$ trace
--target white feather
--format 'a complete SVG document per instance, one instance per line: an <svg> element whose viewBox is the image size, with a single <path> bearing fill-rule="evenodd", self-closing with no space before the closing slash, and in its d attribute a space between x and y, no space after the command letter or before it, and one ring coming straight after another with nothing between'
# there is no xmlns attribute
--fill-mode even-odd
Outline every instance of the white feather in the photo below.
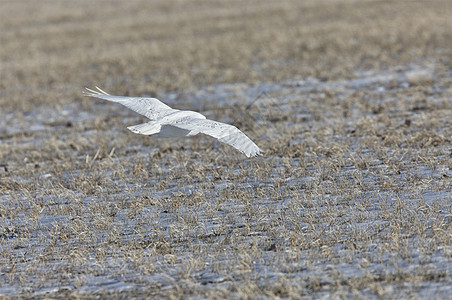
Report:
<svg viewBox="0 0 452 300"><path fill-rule="evenodd" d="M261 149L241 131L235 126L207 119L204 115L193 111L184 111L173 109L155 98L129 97L110 95L96 86L97 91L86 88L88 92L83 92L87 96L94 97L114 102L119 103L151 120L150 122L127 127L134 133L158 137L172 137L193 136L199 133L205 134L215 138L224 143L228 144L244 154L248 157L262 155Z"/></svg>

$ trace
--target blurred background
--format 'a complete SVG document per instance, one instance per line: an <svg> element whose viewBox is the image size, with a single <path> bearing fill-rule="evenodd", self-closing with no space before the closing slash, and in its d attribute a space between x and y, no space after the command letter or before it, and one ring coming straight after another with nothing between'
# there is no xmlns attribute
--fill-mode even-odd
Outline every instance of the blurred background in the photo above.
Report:
<svg viewBox="0 0 452 300"><path fill-rule="evenodd" d="M42 0L0 0L0 294L13 297L132 298L160 297L164 298L251 299L274 298L330 298L445 299L451 296L452 252L451 240L452 32L452 0L415 1L295 0L128 0ZM153 96L176 108L202 111L207 117L236 125L264 150L264 157L248 159L230 147L200 135L189 139L156 139L130 133L125 126L145 122L143 117L119 105L82 96L83 88L97 86L115 95Z"/></svg>
<svg viewBox="0 0 452 300"><path fill-rule="evenodd" d="M3 112L19 108L24 112L41 103L58 105L80 100L80 91L86 86L98 85L113 93L130 95L154 94L171 91L182 92L188 88L198 88L219 83L245 83L294 81L310 77L326 80L357 77L363 70L378 70L410 64L435 64L438 72L451 66L452 10L450 1L366 1L338 0L304 1L289 0L277 1L265 0L235 1L177 0L85 1L47 1L3 1L0 10L0 63L0 102Z"/></svg>

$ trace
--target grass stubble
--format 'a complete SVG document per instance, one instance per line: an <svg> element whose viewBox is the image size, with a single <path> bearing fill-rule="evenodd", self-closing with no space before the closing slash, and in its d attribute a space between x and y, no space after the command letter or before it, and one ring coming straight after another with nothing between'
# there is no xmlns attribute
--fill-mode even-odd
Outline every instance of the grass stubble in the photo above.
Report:
<svg viewBox="0 0 452 300"><path fill-rule="evenodd" d="M0 295L6 297L71 297L260 298L273 297L296 298L446 298L452 293L451 105L452 100L451 5L449 1L282 1L212 2L204 1L156 1L151 4L140 0L125 2L98 1L74 4L52 0L43 3L7 1L1 8L0 164ZM99 85L112 94L137 95L156 95L177 108L198 109L209 117L240 126L265 152L264 158L246 159L227 146L204 137L170 140L158 140L131 134L125 127L144 120L139 116L112 104L81 97L81 87Z"/></svg>

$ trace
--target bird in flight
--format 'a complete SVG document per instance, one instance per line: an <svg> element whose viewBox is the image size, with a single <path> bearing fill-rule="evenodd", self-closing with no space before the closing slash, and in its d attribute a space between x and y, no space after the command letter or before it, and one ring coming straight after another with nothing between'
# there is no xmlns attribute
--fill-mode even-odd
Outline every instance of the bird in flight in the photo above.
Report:
<svg viewBox="0 0 452 300"><path fill-rule="evenodd" d="M197 112L173 109L156 98L132 97L110 95L98 87L96 87L97 91L92 89L86 88L87 92L83 92L87 96L94 97L121 104L134 111L150 119L151 121L144 123L127 127L131 131L138 134L165 138L174 137L193 136L202 133L217 139L221 142L228 144L244 154L248 157L253 157L262 155L262 151L257 145L235 126L208 119L203 115Z"/></svg>

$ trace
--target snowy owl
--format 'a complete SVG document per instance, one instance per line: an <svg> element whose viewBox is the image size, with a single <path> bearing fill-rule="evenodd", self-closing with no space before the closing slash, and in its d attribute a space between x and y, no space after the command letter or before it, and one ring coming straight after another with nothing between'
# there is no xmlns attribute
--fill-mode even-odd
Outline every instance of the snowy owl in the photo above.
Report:
<svg viewBox="0 0 452 300"><path fill-rule="evenodd" d="M132 97L118 96L111 95L96 86L97 91L86 88L88 92L83 92L87 96L94 97L114 102L119 103L151 120L148 122L128 127L129 130L135 133L145 135L159 137L172 137L193 136L202 133L215 138L222 142L230 145L248 157L252 157L262 155L262 151L257 145L235 126L208 119L203 115L197 112L191 111L185 111L173 109L155 98Z"/></svg>

